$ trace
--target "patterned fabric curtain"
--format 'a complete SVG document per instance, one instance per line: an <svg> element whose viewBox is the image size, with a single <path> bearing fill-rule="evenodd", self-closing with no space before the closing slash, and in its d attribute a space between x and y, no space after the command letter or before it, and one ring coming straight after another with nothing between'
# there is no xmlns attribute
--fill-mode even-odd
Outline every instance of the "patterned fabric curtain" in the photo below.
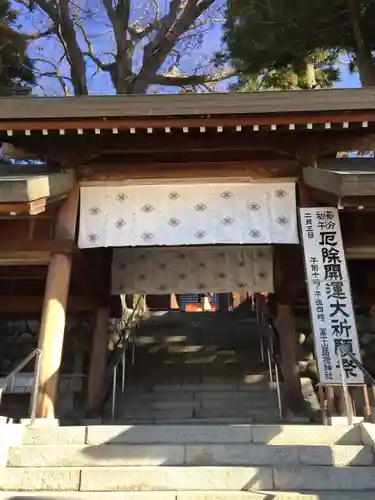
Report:
<svg viewBox="0 0 375 500"><path fill-rule="evenodd" d="M205 293L209 292L222 293L239 291L256 292L273 292L273 263L272 246L212 246L199 247L151 248L128 248L114 249L112 268L112 294L136 294Z"/></svg>
<svg viewBox="0 0 375 500"><path fill-rule="evenodd" d="M218 184L146 185L114 187L81 187L81 199L79 244L81 248L99 247L204 245L217 244L269 244L274 243L285 244L298 243L295 191L294 183L251 183Z"/></svg>

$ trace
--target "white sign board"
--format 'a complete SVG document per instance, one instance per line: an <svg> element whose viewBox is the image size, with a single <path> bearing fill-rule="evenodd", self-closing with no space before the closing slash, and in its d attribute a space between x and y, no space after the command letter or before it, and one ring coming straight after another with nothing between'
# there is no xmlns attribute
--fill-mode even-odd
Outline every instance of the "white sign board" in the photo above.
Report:
<svg viewBox="0 0 375 500"><path fill-rule="evenodd" d="M361 361L360 351L350 288L350 284L343 245L339 218L337 209L328 207L300 208L300 220L311 314L315 338L316 352L320 381L322 384L329 385L341 384L341 379L338 354L338 348L344 346L354 354L357 359ZM343 362L347 384L360 384L364 382L363 373L352 360L344 355Z"/></svg>

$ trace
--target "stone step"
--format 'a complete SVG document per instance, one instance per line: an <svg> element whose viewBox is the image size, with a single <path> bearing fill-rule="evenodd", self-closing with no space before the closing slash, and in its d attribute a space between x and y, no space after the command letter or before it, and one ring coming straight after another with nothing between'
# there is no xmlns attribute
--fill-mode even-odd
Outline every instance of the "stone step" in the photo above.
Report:
<svg viewBox="0 0 375 500"><path fill-rule="evenodd" d="M195 391L188 389L188 385L186 389L179 386L162 386L160 390L150 392L142 391L127 391L123 397L128 402L136 401L151 402L160 401L168 401L172 399L175 401L203 401L230 400L251 401L255 402L260 395L271 396L273 397L275 394L272 386L264 384L259 386L246 386L239 388L235 388L231 390L216 390L204 389Z"/></svg>
<svg viewBox="0 0 375 500"><path fill-rule="evenodd" d="M46 426L23 429L22 443L26 445L77 445L126 444L251 444L290 445L362 445L361 427L305 425L165 425L92 425L87 427L83 426L61 427Z"/></svg>
<svg viewBox="0 0 375 500"><path fill-rule="evenodd" d="M190 358L198 361L201 357L209 359L217 360L218 363L227 361L233 358L234 362L243 364L247 362L256 362L260 365L259 353L243 351L226 350L218 346L186 345L184 344L172 345L170 344L165 346L158 344L153 347L149 347L148 349L140 349L137 351L138 355L142 360L145 358L150 358L153 362L169 360L170 361Z"/></svg>
<svg viewBox="0 0 375 500"><path fill-rule="evenodd" d="M0 489L4 491L159 491L167 490L222 491L251 491L264 490L297 491L354 490L358 491L375 490L375 467L368 466L346 467L319 466L273 467L262 466L258 467L199 467L172 466L158 467L149 466L145 467L87 467L83 468L63 467L38 468L34 467L8 467L0 471Z"/></svg>
<svg viewBox="0 0 375 500"><path fill-rule="evenodd" d="M374 466L374 455L370 446L313 446L237 444L214 445L206 443L198 445L170 444L151 445L147 444L130 444L126 445L112 444L107 444L95 446L84 445L46 446L16 446L10 449L8 456L8 467L89 467L160 466L271 466L275 467L288 466L338 466L342 467L355 466Z"/></svg>
<svg viewBox="0 0 375 500"><path fill-rule="evenodd" d="M211 410L221 409L228 406L229 402L232 410L240 411L242 410L249 411L258 409L273 408L277 403L276 395L272 393L266 393L259 399L254 398L232 397L227 399L219 397L208 399L201 398L193 399L173 398L173 397L161 399L154 398L146 399L135 397L131 398L125 396L116 400L116 408L120 410L139 410L143 409L150 410L181 410L185 409L196 410L204 409Z"/></svg>
<svg viewBox="0 0 375 500"><path fill-rule="evenodd" d="M268 374L260 374L258 375L247 375L241 379L229 380L226 378L209 378L204 382L195 382L171 383L167 377L164 383L160 383L142 384L142 381L138 381L138 384L127 384L125 387L125 393L138 393L142 392L149 393L153 392L155 393L198 392L221 392L226 391L227 393L239 390L244 391L251 391L264 393L264 391L269 389L274 391L277 384L268 382L269 379Z"/></svg>
<svg viewBox="0 0 375 500"><path fill-rule="evenodd" d="M189 409L179 410L160 410L134 409L120 410L116 409L115 415L118 420L125 418L133 422L148 423L156 423L165 424L177 421L182 421L200 419L205 419L210 423L213 419L222 418L237 418L243 421L253 423L268 423L268 424L281 422L277 408L270 407L266 409L242 410L236 410L236 409L224 411L219 409L208 409L193 410Z"/></svg>
<svg viewBox="0 0 375 500"><path fill-rule="evenodd" d="M0 500L24 500L28 499L33 500L374 500L374 496L373 492L367 491L356 491L326 491L317 493L281 492L250 492L228 491L206 491L202 492L182 491L155 491L149 492L140 491L134 492L24 492L20 495L14 493L0 492Z"/></svg>
<svg viewBox="0 0 375 500"><path fill-rule="evenodd" d="M121 416L115 415L116 421L121 423L123 425L135 425L139 424L144 425L182 425L193 426L197 424L204 425L220 425L226 422L239 425L244 424L262 424L273 425L285 423L285 420L280 418L277 414L261 413L259 414L253 414L249 416L245 416L237 415L229 417L224 416L220 417L211 416L205 417L198 417L190 415L185 416L167 415L152 416L144 414L140 416L130 417L126 415ZM108 425L112 422L111 417L108 412L105 416L105 421ZM310 423L310 419L306 418L302 418L297 420L298 423Z"/></svg>
<svg viewBox="0 0 375 500"><path fill-rule="evenodd" d="M129 393L134 392L159 392L195 391L200 392L205 390L210 391L220 391L224 390L230 392L240 390L253 391L259 394L269 389L276 390L276 384L267 385L262 383L258 385L246 382L248 375L229 377L223 382L221 377L187 376L182 375L180 376L170 373L169 376L163 376L159 373L158 377L151 374L147 376L137 376L130 374L125 384L125 392ZM121 379L117 380L117 386L120 391Z"/></svg>
<svg viewBox="0 0 375 500"><path fill-rule="evenodd" d="M182 425L187 426L202 425L206 426L215 425L247 425L261 422L256 419L246 417L216 418L218 417L202 418L193 417L193 418L176 419L170 418L168 420L168 425ZM141 423L144 425L147 424L159 424L161 423L154 420L145 418L140 423L139 419L122 417L123 418L112 421L110 418L103 420L103 423L107 425L137 425ZM282 423L281 419L272 418L272 422L268 422L274 424L278 422ZM309 422L309 420L301 419L303 423Z"/></svg>

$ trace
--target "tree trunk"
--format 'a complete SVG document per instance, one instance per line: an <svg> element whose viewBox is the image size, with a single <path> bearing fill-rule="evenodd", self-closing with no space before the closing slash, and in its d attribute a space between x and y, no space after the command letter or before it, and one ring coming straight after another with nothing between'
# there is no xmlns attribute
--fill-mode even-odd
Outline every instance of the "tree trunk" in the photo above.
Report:
<svg viewBox="0 0 375 500"><path fill-rule="evenodd" d="M375 68L372 60L372 56L370 48L366 44L363 38L360 23L360 16L359 16L357 0L348 0L349 15L355 41L355 48L354 50L359 74L362 86L375 86Z"/></svg>
<svg viewBox="0 0 375 500"><path fill-rule="evenodd" d="M306 61L306 68L307 84L309 89L313 89L317 86L315 68L314 62L310 61Z"/></svg>

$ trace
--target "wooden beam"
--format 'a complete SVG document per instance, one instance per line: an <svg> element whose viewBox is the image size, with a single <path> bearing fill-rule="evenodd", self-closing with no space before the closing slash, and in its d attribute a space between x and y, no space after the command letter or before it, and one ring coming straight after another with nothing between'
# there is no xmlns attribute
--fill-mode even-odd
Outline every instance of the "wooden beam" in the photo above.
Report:
<svg viewBox="0 0 375 500"><path fill-rule="evenodd" d="M46 211L47 207L50 205L58 202L67 197L65 194L54 197L44 198L29 202L11 203L0 203L0 213L11 214L17 215L22 214L37 215Z"/></svg>
<svg viewBox="0 0 375 500"><path fill-rule="evenodd" d="M28 203L40 200L45 200L49 198L63 195L70 191L74 183L74 172L60 172L50 173L40 172L36 174L27 173L22 175L18 174L15 168L13 175L0 175L0 203Z"/></svg>
<svg viewBox="0 0 375 500"><path fill-rule="evenodd" d="M44 298L41 296L9 295L7 296L0 296L0 315L5 316L9 316L13 314L35 314L39 316L42 312ZM95 308L95 304L85 297L79 296L70 296L68 300L68 310L72 313L88 313Z"/></svg>
<svg viewBox="0 0 375 500"><path fill-rule="evenodd" d="M0 243L0 266L31 266L48 265L50 261L53 252L58 252L67 255L71 255L75 247L74 241L64 240L36 240L32 241L28 240L20 240L2 240Z"/></svg>
<svg viewBox="0 0 375 500"><path fill-rule="evenodd" d="M38 418L54 418L60 365L61 363L66 316L66 307L68 296L72 263L72 256L61 253L54 253L51 258L48 271L38 345L42 352L38 390L37 407L36 414ZM75 186L71 191L68 198L59 212L56 224L55 237L60 240L64 239L74 242L76 230L79 198L79 187Z"/></svg>
<svg viewBox="0 0 375 500"><path fill-rule="evenodd" d="M30 252L26 251L19 251L16 250L12 251L0 251L0 266L45 266L49 264L51 256L51 252L47 251L34 251Z"/></svg>
<svg viewBox="0 0 375 500"><path fill-rule="evenodd" d="M109 321L109 308L99 308L96 312L90 361L88 384L88 391L87 410L90 415L99 413L105 397L105 375L108 349Z"/></svg>
<svg viewBox="0 0 375 500"><path fill-rule="evenodd" d="M72 254L76 247L74 240L58 239L51 240L45 239L27 240L28 235L24 235L26 239L9 240L4 239L0 241L0 252L46 252L55 253Z"/></svg>
<svg viewBox="0 0 375 500"><path fill-rule="evenodd" d="M25 149L41 154L58 164L69 166L84 165L90 168L100 157L103 152L118 151L121 157L117 158L122 164L122 171L125 164L141 162L178 163L177 159L182 158L193 165L201 161L229 161L234 160L251 161L268 160L282 158L300 161L306 166L316 159L345 149L353 151L375 149L375 134L371 132L372 128L334 129L327 131L306 129L289 131L287 127L279 127L277 132L267 131L267 127L255 133L244 128L242 132L235 132L236 126L229 133L219 134L215 131L199 134L199 131L183 134L181 129L174 130L169 134L162 133L148 134L139 133L131 135L127 132L113 136L105 134L99 136L87 134L81 136L69 134L62 137L52 133L47 139L37 134L28 137L16 135L14 141ZM101 163L111 164L110 158L106 157ZM259 153L264 154L259 158ZM264 157L265 152L268 156Z"/></svg>
<svg viewBox="0 0 375 500"><path fill-rule="evenodd" d="M310 113L287 113L279 114L273 113L249 115L245 114L235 115L204 116L164 117L127 117L123 119L107 117L103 118L78 119L42 120L5 120L0 122L0 130L6 131L10 130L14 131L37 130L41 131L45 129L50 131L67 130L94 130L98 128L102 130L111 130L115 128L119 130L128 130L132 128L140 128L145 130L148 128L163 129L167 126L171 128L175 127L179 128L188 127L198 128L203 127L233 126L244 125L288 125L292 123L296 125L311 123L315 124L336 123L341 123L345 122L362 124L363 122L373 120L373 110L368 111L345 111Z"/></svg>
<svg viewBox="0 0 375 500"><path fill-rule="evenodd" d="M32 279L41 280L45 280L47 275L47 269L43 266L35 266L31 267L27 266L0 266L0 280L28 280Z"/></svg>

